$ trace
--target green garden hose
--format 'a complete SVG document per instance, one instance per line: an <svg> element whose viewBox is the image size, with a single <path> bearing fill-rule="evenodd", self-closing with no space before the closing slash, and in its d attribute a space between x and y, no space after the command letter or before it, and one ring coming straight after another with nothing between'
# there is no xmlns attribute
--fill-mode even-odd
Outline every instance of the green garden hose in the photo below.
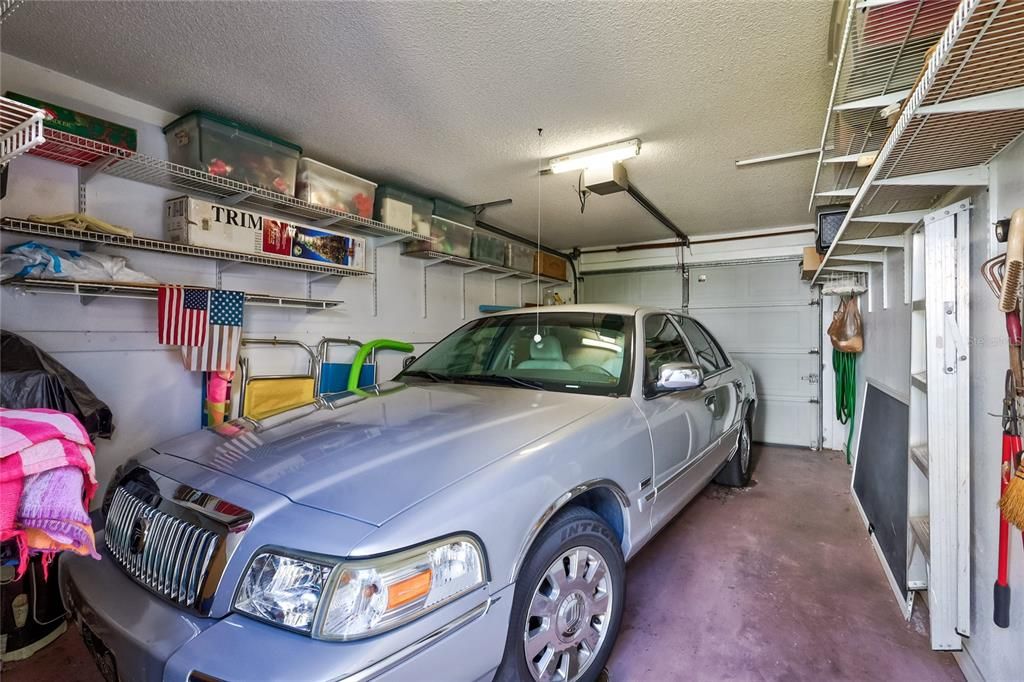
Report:
<svg viewBox="0 0 1024 682"><path fill-rule="evenodd" d="M851 462L851 444L853 432L853 426L851 422L855 412L856 396L856 354L839 351L834 349L832 362L835 375L835 386L836 418L843 424L850 424L846 446L847 464Z"/></svg>
<svg viewBox="0 0 1024 682"><path fill-rule="evenodd" d="M411 353L415 350L413 344L387 339L378 339L366 343L361 346L353 359L348 379L347 390L352 391L358 388L359 379L362 366L369 355L376 349L383 349L394 350L406 353Z"/></svg>

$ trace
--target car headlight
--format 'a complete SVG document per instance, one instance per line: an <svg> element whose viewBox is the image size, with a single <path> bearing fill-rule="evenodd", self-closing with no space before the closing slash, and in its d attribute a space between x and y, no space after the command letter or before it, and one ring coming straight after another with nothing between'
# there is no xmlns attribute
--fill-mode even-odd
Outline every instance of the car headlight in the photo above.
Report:
<svg viewBox="0 0 1024 682"><path fill-rule="evenodd" d="M439 540L408 550L375 558L348 561L289 556L283 551L265 550L256 555L242 579L235 601L235 608L242 613L323 639L348 640L370 636L391 629L423 615L485 584L484 552L478 542L470 536L460 535Z"/></svg>

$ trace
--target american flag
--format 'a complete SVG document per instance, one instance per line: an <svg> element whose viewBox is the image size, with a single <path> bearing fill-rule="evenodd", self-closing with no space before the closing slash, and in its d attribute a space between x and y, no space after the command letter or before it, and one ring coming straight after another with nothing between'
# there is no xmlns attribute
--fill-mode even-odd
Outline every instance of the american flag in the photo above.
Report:
<svg viewBox="0 0 1024 682"><path fill-rule="evenodd" d="M235 371L242 332L244 292L236 291L212 290L210 294L209 315L209 326L204 343L196 347L182 347L182 357L185 368L192 371Z"/></svg>
<svg viewBox="0 0 1024 682"><path fill-rule="evenodd" d="M204 344L207 336L209 299L210 291L206 289L187 288L179 285L161 285L158 290L158 343L167 345L200 346Z"/></svg>

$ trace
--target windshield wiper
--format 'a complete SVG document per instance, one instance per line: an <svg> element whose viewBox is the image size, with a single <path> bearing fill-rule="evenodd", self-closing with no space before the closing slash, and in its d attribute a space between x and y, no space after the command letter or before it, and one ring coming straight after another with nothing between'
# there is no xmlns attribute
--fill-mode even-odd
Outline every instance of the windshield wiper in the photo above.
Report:
<svg viewBox="0 0 1024 682"><path fill-rule="evenodd" d="M436 383L444 383L453 381L454 377L425 370L414 370L412 371L407 371L402 373L401 377L411 377L426 378Z"/></svg>
<svg viewBox="0 0 1024 682"><path fill-rule="evenodd" d="M492 374L482 375L466 375L455 375L450 378L457 380L474 381L482 383L487 383L503 385L516 384L528 388L538 390L547 390L540 382L530 381L507 375L496 375Z"/></svg>

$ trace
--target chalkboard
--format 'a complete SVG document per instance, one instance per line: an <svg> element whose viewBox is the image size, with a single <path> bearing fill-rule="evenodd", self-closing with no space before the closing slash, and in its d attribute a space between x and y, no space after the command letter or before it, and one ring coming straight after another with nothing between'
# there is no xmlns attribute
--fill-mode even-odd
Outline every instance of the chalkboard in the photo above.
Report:
<svg viewBox="0 0 1024 682"><path fill-rule="evenodd" d="M869 383L866 391L853 488L885 559L900 589L905 593L907 589L908 476L909 406L886 392Z"/></svg>

